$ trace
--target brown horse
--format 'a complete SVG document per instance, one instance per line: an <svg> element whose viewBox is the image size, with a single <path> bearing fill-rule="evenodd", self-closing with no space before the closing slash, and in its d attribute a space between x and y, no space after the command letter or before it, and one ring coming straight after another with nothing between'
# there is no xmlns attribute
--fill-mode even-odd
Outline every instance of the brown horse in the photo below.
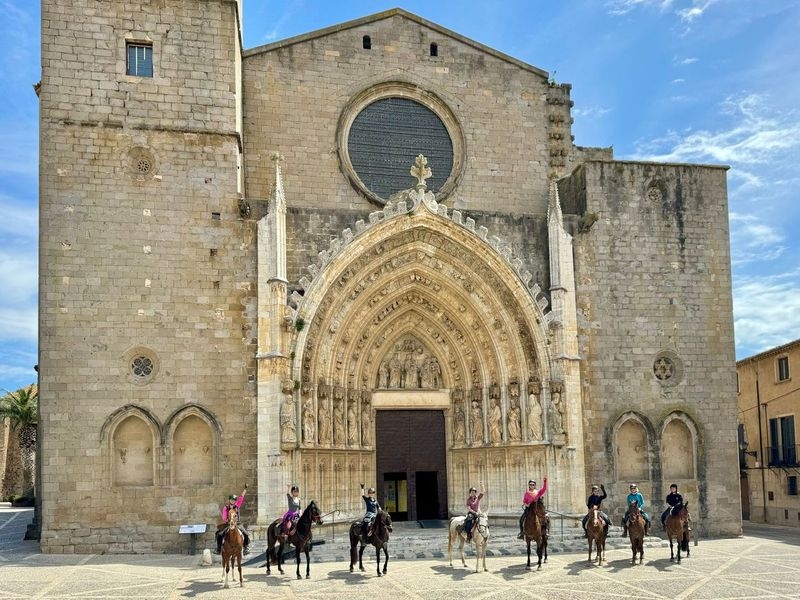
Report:
<svg viewBox="0 0 800 600"><path fill-rule="evenodd" d="M586 533L588 541L589 550L588 561L593 563L592 554L592 547L594 542L596 549L597 566L601 566L605 556L605 545L606 539L605 522L599 515L600 512L598 506L593 506L589 509L586 527Z"/></svg>
<svg viewBox="0 0 800 600"><path fill-rule="evenodd" d="M483 570L488 571L486 564L486 551L490 534L488 522L488 515L484 512L477 513L476 522L472 529L472 541L475 545L476 563L476 567L475 571L477 574L482 559ZM451 518L449 525L448 544L448 554L451 568L452 566L452 547L455 540L459 539L459 547L463 566L466 566L464 551L464 546L466 539L466 532L463 531L463 525L466 519L465 515Z"/></svg>
<svg viewBox="0 0 800 600"><path fill-rule="evenodd" d="M238 569L240 587L244 587L241 568L244 538L238 527L238 510L235 506L228 509L228 515L227 528L223 536L223 540L221 554L222 558L223 572L222 581L225 588L229 588L228 581L228 575L234 568L235 564Z"/></svg>
<svg viewBox="0 0 800 600"><path fill-rule="evenodd" d="M382 549L385 557L383 568L383 574L387 574L388 556L388 543L392 527L391 515L382 509L379 509L374 521L371 535L367 538L366 531L362 531L364 524L362 520L355 521L351 524L349 532L351 561L350 566L350 572L353 572L356 559L357 547L360 543L358 555L359 570L364 571L363 563L363 555L366 545L371 544L376 548L377 570L377 576L381 577L380 554Z"/></svg>
<svg viewBox="0 0 800 600"><path fill-rule="evenodd" d="M669 539L671 555L671 560L675 559L673 548L673 540L677 541L677 562L681 563L681 550L685 550L687 558L690 556L689 543L689 539L690 535L688 523L689 518L688 511L688 503L676 505L667 516L665 524L666 531Z"/></svg>
<svg viewBox="0 0 800 600"><path fill-rule="evenodd" d="M645 535L645 523L637 502L632 501L629 508L628 531L632 553L632 564L635 565L637 552L639 556L639 564L642 564L644 551L643 548L643 543Z"/></svg>
<svg viewBox="0 0 800 600"><path fill-rule="evenodd" d="M531 541L536 541L536 551L538 559L537 570L540 570L542 562L547 562L547 518L545 512L544 505L541 500L531 505L525 511L523 521L523 529L524 537L527 547L527 570L531 570Z"/></svg>
<svg viewBox="0 0 800 600"><path fill-rule="evenodd" d="M305 554L306 562L306 578L310 578L310 561L309 550L312 538L311 528L312 523L323 524L319 509L313 499L299 518L293 533L288 535L282 531L282 518L277 519L270 524L267 534L268 541L267 548L267 575L271 574L270 565L277 564L279 573L283 574L282 563L283 550L286 542L295 546L297 567L296 573L297 579L302 579L300 572L301 552ZM278 544L277 552L274 546Z"/></svg>

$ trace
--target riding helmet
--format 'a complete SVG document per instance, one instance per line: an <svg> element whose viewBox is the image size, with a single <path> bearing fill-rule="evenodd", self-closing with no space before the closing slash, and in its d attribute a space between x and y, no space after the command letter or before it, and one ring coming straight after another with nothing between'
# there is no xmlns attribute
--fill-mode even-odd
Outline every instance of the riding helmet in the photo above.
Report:
<svg viewBox="0 0 800 600"><path fill-rule="evenodd" d="M229 497L229 501L236 501L238 499L237 495L233 494L232 493Z"/></svg>
<svg viewBox="0 0 800 600"><path fill-rule="evenodd" d="M528 485L532 485L530 484L536 485L536 481L532 479L528 481Z"/></svg>
<svg viewBox="0 0 800 600"><path fill-rule="evenodd" d="M474 487L470 487L469 490L470 493L474 491L477 492L477 489Z"/></svg>
<svg viewBox="0 0 800 600"><path fill-rule="evenodd" d="M376 491L374 487L369 487L368 489L368 493L375 493Z"/></svg>

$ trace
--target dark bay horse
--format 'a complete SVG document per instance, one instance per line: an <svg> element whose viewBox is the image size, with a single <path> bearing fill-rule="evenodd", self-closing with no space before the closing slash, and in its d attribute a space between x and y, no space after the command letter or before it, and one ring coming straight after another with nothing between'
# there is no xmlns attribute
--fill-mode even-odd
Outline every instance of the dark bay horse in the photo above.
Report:
<svg viewBox="0 0 800 600"><path fill-rule="evenodd" d="M488 515L484 512L479 512L472 530L472 541L475 545L476 563L476 567L475 572L477 573L482 560L484 571L488 571L486 564L486 550L488 545L489 535ZM448 554L450 562L450 566L452 566L452 546L455 540L459 539L459 547L463 566L466 566L464 551L464 546L466 539L466 534L463 530L463 525L466 518L464 515L451 518L449 526L448 543Z"/></svg>
<svg viewBox="0 0 800 600"><path fill-rule="evenodd" d="M636 565L636 557L638 552L639 558L639 564L642 564L644 551L643 548L643 543L645 535L645 523L637 502L632 501L629 508L628 531L632 553L632 564Z"/></svg>
<svg viewBox="0 0 800 600"><path fill-rule="evenodd" d="M377 570L377 576L381 577L380 555L382 549L385 557L382 574L387 574L388 556L388 543L392 527L392 521L388 512L379 509L372 528L372 535L367 538L366 531L362 531L364 524L362 520L354 521L351 525L349 531L351 560L350 565L350 572L353 572L356 559L356 551L359 544L358 556L359 570L364 571L363 563L363 555L366 545L371 544L376 548Z"/></svg>
<svg viewBox="0 0 800 600"><path fill-rule="evenodd" d="M267 536L268 540L267 547L267 575L271 574L270 566L272 563L277 564L279 573L283 574L282 563L283 550L286 543L293 545L296 550L297 569L296 574L298 579L302 579L300 572L301 552L305 554L306 562L306 578L310 578L310 563L309 550L312 538L311 527L313 523L322 524L321 512L313 499L303 512L299 518L294 531L290 536L281 531L282 525L282 518L278 518L269 525ZM278 544L277 552L274 546Z"/></svg>
<svg viewBox="0 0 800 600"><path fill-rule="evenodd" d="M221 552L223 569L222 583L225 588L229 588L228 579L228 574L233 571L235 564L238 569L240 587L244 587L241 568L244 538L238 527L238 510L235 506L228 509L228 515L227 528L223 536L223 540Z"/></svg>
<svg viewBox="0 0 800 600"><path fill-rule="evenodd" d="M524 513L523 526L524 537L527 547L527 564L526 569L531 570L531 541L536 541L536 551L538 559L537 570L541 569L542 561L547 562L547 518L545 514L544 504L539 500L536 503L529 506Z"/></svg>
<svg viewBox="0 0 800 600"><path fill-rule="evenodd" d="M685 550L687 558L690 556L689 543L690 532L688 526L688 502L683 504L679 504L672 508L666 519L665 526L667 534L669 539L671 555L670 559L674 561L675 557L673 550L673 540L677 541L677 562L681 563L681 550Z"/></svg>
<svg viewBox="0 0 800 600"><path fill-rule="evenodd" d="M601 566L605 556L605 545L606 539L605 522L599 515L600 512L598 506L593 506L589 509L586 527L586 531L589 549L589 554L588 558L589 562L593 562L592 557L592 547L594 542L596 549L597 566Z"/></svg>

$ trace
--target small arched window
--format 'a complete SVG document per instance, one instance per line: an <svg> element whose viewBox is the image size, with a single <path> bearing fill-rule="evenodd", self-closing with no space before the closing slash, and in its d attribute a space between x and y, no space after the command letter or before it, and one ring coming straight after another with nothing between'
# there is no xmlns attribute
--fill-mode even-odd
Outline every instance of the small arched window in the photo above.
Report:
<svg viewBox="0 0 800 600"><path fill-rule="evenodd" d="M430 56L434 57L438 56L438 44L434 43L430 43Z"/></svg>
<svg viewBox="0 0 800 600"><path fill-rule="evenodd" d="M364 35L362 39L362 45L363 49L367 49L367 50L371 49L371 39L369 35Z"/></svg>

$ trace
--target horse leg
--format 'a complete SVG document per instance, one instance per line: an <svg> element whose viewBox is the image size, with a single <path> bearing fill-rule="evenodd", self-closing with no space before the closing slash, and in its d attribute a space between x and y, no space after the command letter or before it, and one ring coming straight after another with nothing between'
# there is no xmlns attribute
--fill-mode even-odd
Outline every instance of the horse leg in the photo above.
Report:
<svg viewBox="0 0 800 600"><path fill-rule="evenodd" d="M542 543L543 545L543 538L539 538L541 539L537 542L537 555L538 559L537 570L540 570L541 568L543 552Z"/></svg>
<svg viewBox="0 0 800 600"><path fill-rule="evenodd" d="M383 548L384 555L385 557L383 569L383 574L387 574L388 556L388 544L385 543L382 548Z"/></svg>
<svg viewBox="0 0 800 600"><path fill-rule="evenodd" d="M306 579L310 579L310 558L309 549L310 543L305 546L306 569Z"/></svg>
<svg viewBox="0 0 800 600"><path fill-rule="evenodd" d="M381 559L380 554L381 548L377 545L375 546L376 550L376 558L377 566L376 564L377 576L381 578Z"/></svg>
<svg viewBox="0 0 800 600"><path fill-rule="evenodd" d="M242 558L242 551L240 548L237 554L237 566L238 570L240 587L244 587L242 572L242 564L241 566Z"/></svg>
<svg viewBox="0 0 800 600"><path fill-rule="evenodd" d="M529 540L526 535L527 551L527 564L526 569L529 570L531 569L531 555L530 540Z"/></svg>
<svg viewBox="0 0 800 600"><path fill-rule="evenodd" d="M365 570L363 566L363 554L365 550L366 546L362 543L359 547L359 567L360 571L364 572Z"/></svg>
<svg viewBox="0 0 800 600"><path fill-rule="evenodd" d="M448 552L448 556L450 565L452 568L452 555L453 533L453 527L451 523L448 534L448 546L447 544Z"/></svg>
<svg viewBox="0 0 800 600"><path fill-rule="evenodd" d="M462 561L462 566L464 567L468 566L466 564L464 551L465 541L465 535L461 534L459 534L459 545L460 553Z"/></svg>
<svg viewBox="0 0 800 600"><path fill-rule="evenodd" d="M592 549L593 539L589 533L588 538L588 562L592 563Z"/></svg>

